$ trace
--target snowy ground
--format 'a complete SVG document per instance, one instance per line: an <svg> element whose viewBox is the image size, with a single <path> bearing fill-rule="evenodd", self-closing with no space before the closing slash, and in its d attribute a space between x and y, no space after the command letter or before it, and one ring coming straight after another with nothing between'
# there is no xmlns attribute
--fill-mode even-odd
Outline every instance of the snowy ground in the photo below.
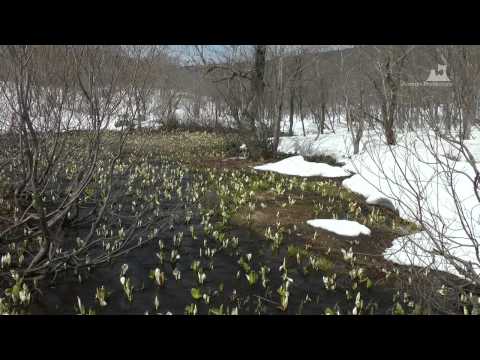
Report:
<svg viewBox="0 0 480 360"><path fill-rule="evenodd" d="M352 190L365 196L369 202L378 204L389 200L399 212L401 217L416 222L422 219L425 226L424 231L414 235L396 239L391 248L384 253L386 258L396 263L426 266L459 275L454 265L447 263L441 255L431 255L433 250L441 251L442 246L438 241L442 241L446 251L458 258L476 265L476 272L480 271L473 241L480 236L480 205L474 193L473 180L475 175L471 166L461 157L459 161L449 160L443 155L454 155L455 151L447 144L439 141L427 146L427 139L433 137L426 134L406 134L398 145L390 147L383 145L371 146L359 154L351 157L344 167L356 173L353 177L344 181L344 185ZM433 153L428 149L433 147L442 157L444 165L436 160ZM463 225L459 212L464 212ZM480 134L476 133L473 136L480 140ZM449 165L454 171L449 170L444 164Z"/></svg>
<svg viewBox="0 0 480 360"><path fill-rule="evenodd" d="M317 134L318 130L318 126L315 123L312 117L306 117L304 120L305 134L310 135ZM293 125L292 129L294 135L303 135L303 129L300 117L296 115L293 118ZM289 120L286 116L282 119L281 126L281 132L288 133L289 129Z"/></svg>
<svg viewBox="0 0 480 360"><path fill-rule="evenodd" d="M441 255L431 255L432 250L439 250L438 239L442 238L448 252L459 259L471 262L474 269L480 274L479 262L471 239L480 239L480 205L474 194L472 181L475 175L471 166L461 156L457 162L453 160L457 155L451 145L439 140L431 142L432 134L422 133L398 133L398 145L389 147L382 142L382 136L376 131L367 131L362 140L359 154L353 155L352 141L346 128L340 128L334 133L321 134L316 140L316 135L281 137L278 150L284 153L306 155L328 155L345 164L342 170L356 174L342 182L345 187L364 196L369 204L374 204L397 210L402 217L418 224L420 217L429 224L422 232L409 236L395 239L391 248L387 249L384 254L385 258L400 264L425 266L459 275L458 270ZM304 161L301 157L295 156L278 163L259 167L292 175L307 176L324 164L312 164ZM480 131L474 130L473 139L467 142L467 146L472 152L477 162L480 160ZM454 169L453 173L448 171L437 161L429 148L434 148L444 161ZM459 215L459 210L465 214L463 225ZM287 165L295 164L294 169Z"/></svg>
<svg viewBox="0 0 480 360"><path fill-rule="evenodd" d="M273 163L271 163L255 167L256 170L267 171L271 171L287 175L301 176L304 177L320 176L328 178L333 178L350 176L351 172L347 171L342 168L333 166L323 163L308 162L304 160L303 156L298 155Z"/></svg>
<svg viewBox="0 0 480 360"><path fill-rule="evenodd" d="M369 236L371 233L370 229L367 227L354 221L345 220L327 219L315 219L313 220L308 220L307 223L311 226L316 228L320 228L334 233L342 236L353 237L357 237L360 235L365 235Z"/></svg>

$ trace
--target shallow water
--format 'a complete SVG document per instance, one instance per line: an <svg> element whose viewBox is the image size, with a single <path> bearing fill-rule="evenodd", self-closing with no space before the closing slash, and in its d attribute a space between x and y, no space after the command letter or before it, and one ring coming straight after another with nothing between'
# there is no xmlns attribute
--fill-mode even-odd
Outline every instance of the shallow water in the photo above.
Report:
<svg viewBox="0 0 480 360"><path fill-rule="evenodd" d="M161 232L152 240L109 264L103 265L89 271L85 269L80 272L82 279L81 284L77 276L71 272L59 274L51 285L47 279L42 282L40 288L43 296L35 296L30 311L34 314L76 314L75 306L79 297L85 307L95 309L96 314L126 314L163 313L184 314L185 307L193 303L197 304L199 314L207 314L210 308L224 305L224 309L238 307L238 314L254 314L258 313L277 314L284 313L278 309L279 297L277 290L281 284L281 272L278 270L287 254L288 245L304 246L305 236L287 235L284 242L278 252L272 252L270 244L258 232L241 225L233 225L227 231L228 236L238 236L239 246L236 254L229 251L219 251L213 258L214 270L210 272L205 254L201 259L201 263L207 275L205 283L200 287L197 282L196 275L190 268L191 261L200 259L199 252L203 244L201 220L198 214L191 219L199 238L195 240L191 237L188 226L177 220L174 229ZM327 307L333 308L336 304L342 309L350 310L354 307L353 302L345 300L345 290L351 290L351 282L346 275L339 275L336 291L326 291L323 281L324 272L312 272L306 277L302 270L305 260L300 267L293 258L287 261L288 274L293 280L290 290L289 306L285 313L294 314L323 314ZM161 267L156 254L159 250L158 240L162 238L168 251L173 247L173 234L180 231L184 233L181 249L181 257L176 266L183 273L180 281L175 280L172 274L173 267L167 261ZM251 267L258 271L261 265L268 266L271 270L268 291L263 288L259 280L254 286L250 286L238 263L239 257L252 254ZM361 289L365 304L373 300L378 306L376 312L383 313L391 312L391 301L394 290L389 288ZM131 278L135 290L133 303L128 302L120 283L121 265L128 263L127 277ZM150 271L158 267L166 273L167 280L163 288L158 287L149 276ZM103 285L111 295L107 299L108 306L101 308L95 300L96 289ZM195 287L201 288L203 293L210 293L210 305L205 304L203 300L194 301L190 290ZM181 200L174 199L167 203L166 210L173 209ZM208 239L208 247L219 245L212 239ZM160 307L155 311L154 300L157 295ZM223 284L223 292L214 293L219 290L220 284ZM312 300L304 303L307 295ZM239 279L236 275L240 271Z"/></svg>
<svg viewBox="0 0 480 360"><path fill-rule="evenodd" d="M95 308L98 314L142 314L146 312L155 313L154 300L157 295L160 303L158 312L163 313L169 311L175 314L183 314L186 306L195 302L191 297L191 288L198 286L194 273L188 268L191 261L198 254L198 250L193 244L194 240L185 237L181 260L178 266L182 273L182 281L176 281L171 274L171 266L167 265L163 269L168 273L165 288L160 288L148 277L149 271L157 266L154 243L152 242L126 256L120 261L97 268L89 273L85 271L81 284L73 275L62 275L56 278L55 285L42 287L43 295L31 308L33 314L75 314L74 304L79 296L86 308ZM262 242L266 240L254 238L246 231L235 231L241 242L240 252L253 254L251 263L254 268L260 263L269 266L272 272L270 287L273 291L273 295L268 296L259 283L251 288L243 274L236 280L236 274L239 269L236 256L232 257L226 254L215 255L214 271L207 271L207 278L202 288L214 290L222 283L224 284L224 293L211 299L212 305L224 304L232 308L239 303L230 299L234 288L240 300L250 297L246 304L240 308L239 313L255 313L256 304L255 296L269 298L278 303L279 297L275 291L281 284L279 269L286 254L285 248L278 254L274 254L268 249L262 255L258 254L258 248L253 242ZM346 279L339 278L336 291L325 291L321 274L313 273L305 277L298 268L293 268L293 261L288 275L293 279L289 304L288 313L298 313L300 304L307 294L314 302L303 306L303 314L320 314L328 307L334 307L336 303L342 308L347 307L344 294L346 289L350 289L350 282ZM375 288L364 294L379 303L378 312L385 312L389 310L393 292L387 289ZM121 266L124 262L130 266L127 275L132 279L135 290L133 304L127 301L120 284L119 277ZM111 293L107 307L101 308L95 302L95 290L102 285ZM265 313L278 314L282 312L276 306L264 301ZM199 301L199 313L207 313L209 307Z"/></svg>

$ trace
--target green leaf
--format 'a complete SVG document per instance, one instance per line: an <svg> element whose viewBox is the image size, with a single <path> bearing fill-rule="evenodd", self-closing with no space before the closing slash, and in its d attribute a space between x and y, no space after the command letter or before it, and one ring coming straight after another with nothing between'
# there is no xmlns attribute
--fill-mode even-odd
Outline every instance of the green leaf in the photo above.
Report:
<svg viewBox="0 0 480 360"><path fill-rule="evenodd" d="M334 310L329 307L325 309L325 315L337 315L337 314Z"/></svg>
<svg viewBox="0 0 480 360"><path fill-rule="evenodd" d="M393 314L396 315L405 315L405 312L403 308L400 304L400 303L397 302L394 309Z"/></svg>
<svg viewBox="0 0 480 360"><path fill-rule="evenodd" d="M202 296L201 292L199 288L192 288L191 291L191 295L194 300L198 300L202 298Z"/></svg>
<svg viewBox="0 0 480 360"><path fill-rule="evenodd" d="M368 277L366 285L367 289L369 289L373 287L373 283Z"/></svg>

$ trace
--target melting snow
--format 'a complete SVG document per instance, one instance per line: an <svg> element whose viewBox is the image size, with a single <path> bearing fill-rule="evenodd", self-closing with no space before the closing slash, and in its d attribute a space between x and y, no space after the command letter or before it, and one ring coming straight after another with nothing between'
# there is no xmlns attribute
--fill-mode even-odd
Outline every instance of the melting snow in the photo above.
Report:
<svg viewBox="0 0 480 360"><path fill-rule="evenodd" d="M255 167L256 170L267 171L271 171L287 175L301 176L304 177L320 176L328 178L333 178L350 176L352 174L340 167L336 167L323 163L308 162L304 160L303 156L295 156L276 162L258 166Z"/></svg>
<svg viewBox="0 0 480 360"><path fill-rule="evenodd" d="M326 219L317 219L313 220L308 220L306 223L314 227L323 229L334 233L338 235L350 237L356 237L362 234L363 235L368 235L372 234L369 228L357 222L353 221L346 220Z"/></svg>
<svg viewBox="0 0 480 360"><path fill-rule="evenodd" d="M325 134L318 137L312 136L284 137L280 139L279 151L292 154L313 155L330 155L338 160L345 159L346 165L340 170L356 173L342 182L345 187L366 197L368 203L398 210L401 217L414 222L421 217L432 225L428 232L424 231L394 240L391 247L384 252L385 258L400 264L425 266L459 275L458 271L443 256L430 254L434 247L434 236L440 229L445 228L443 237L450 252L454 256L471 263L475 267L478 262L472 242L464 227L477 239L480 237L480 206L474 192L472 181L475 177L472 167L461 157L449 164L456 169L451 179L442 172L442 168L428 148L436 138L430 133L398 133L397 146L388 146L382 143L382 136L374 132L368 132L363 136L359 154L352 155L352 143L346 129L338 129L335 134ZM442 158L454 159L455 151L448 143L439 141L433 144ZM480 161L480 134L474 129L473 139L466 142L476 161ZM310 220L309 225L333 226L332 230L349 231L347 226L332 220ZM466 226L462 225L451 189L453 183L462 212L466 214L467 222ZM296 156L299 165L292 163L286 174L301 173L303 169L300 164L304 159ZM416 200L421 196L421 204ZM480 268L474 268L479 274ZM435 214L441 215L438 219ZM275 168L274 164L268 164Z"/></svg>
<svg viewBox="0 0 480 360"><path fill-rule="evenodd" d="M380 192L371 184L365 180L361 175L355 175L350 178L346 179L341 184L346 188L355 193L357 193L365 197L367 204L380 206L388 208L395 211L396 209L392 201L387 197Z"/></svg>

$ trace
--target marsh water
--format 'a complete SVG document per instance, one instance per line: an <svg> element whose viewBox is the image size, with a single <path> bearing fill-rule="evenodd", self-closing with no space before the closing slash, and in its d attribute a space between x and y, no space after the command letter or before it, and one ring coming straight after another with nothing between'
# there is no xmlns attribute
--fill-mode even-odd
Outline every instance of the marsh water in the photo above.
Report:
<svg viewBox="0 0 480 360"><path fill-rule="evenodd" d="M149 277L149 272L159 265L155 254L159 250L155 242L149 242L114 262L80 273L82 280L70 273L60 274L50 286L45 280L41 290L43 294L31 308L33 314L73 314L79 296L85 307L96 309L96 314L125 314L164 313L183 314L186 306L196 302L191 298L191 289L198 287L196 275L190 268L191 261L198 258L200 239L193 240L185 227L181 258L175 267L181 271L181 280L175 280L171 274L174 268L169 264L165 264L164 269L169 275L164 286L160 289ZM202 288L208 289L212 295L223 283L223 291L211 297L209 306L202 301L197 302L199 313L207 313L209 308L221 306L240 307L239 314L250 314L261 313L280 314L285 313L278 309L278 295L274 292L281 284L279 268L287 254L287 244L299 245L302 238L290 237L278 252L273 252L266 244L264 239L248 229L236 228L230 232L239 238L239 254L252 254L251 266L255 268L261 264L270 268L272 273L269 295L260 283L250 286L243 273L237 278L239 270L238 257L220 252L214 256L214 271L207 272L207 277ZM345 290L351 290L351 282L346 275L337 278L337 289L333 291L325 290L322 273L304 274L301 266L291 259L288 263L290 267L288 275L294 280L290 288L291 295L287 313L312 314L323 314L325 309L337 305L343 308L352 307L345 299ZM375 287L369 290L363 289L365 299L376 303L376 312L385 313L391 310L394 289ZM128 275L132 280L134 288L134 299L132 303L128 302L119 280L121 271L121 265L128 264ZM111 293L107 301L109 306L101 308L95 300L96 289L103 285ZM169 231L159 235L167 239L174 235ZM155 310L154 300L157 295L159 302L159 309Z"/></svg>
<svg viewBox="0 0 480 360"><path fill-rule="evenodd" d="M273 249L261 232L268 224L274 225L275 220L272 215L277 209L270 207L268 211L257 210L252 221L256 226L247 225L241 220L231 222L225 231L228 237L238 237L238 246L235 250L218 248L214 239L203 235L200 215L195 210L188 226L178 212L178 206L185 208L183 201L177 197L162 202L163 211L171 215L171 226L157 234L154 240L144 241L143 245L122 256L102 265L90 268L86 267L77 271L59 272L56 276L43 279L35 291L30 311L34 314L78 314L78 298L86 309L92 309L97 314L154 314L161 313L184 314L188 306L196 304L198 314L208 314L213 309L223 308L220 312L229 313L234 309L240 314L324 314L326 308L350 311L355 307L355 296L346 297L346 292L353 294L361 293L366 311L374 313L391 313L395 288L389 285L367 287L360 283L353 288L348 266L339 254L339 249L352 247L360 252L377 248L377 256L393 236L375 228L370 237L345 238L322 230L315 231L304 223L305 219L313 217L311 202L315 194L306 194L290 212L284 212L282 220L289 229L279 249ZM311 271L308 267L308 257L291 256L288 249L293 247L304 248L307 243L312 254L324 254L327 248L335 248L328 258L333 267L322 271ZM157 255L159 249L158 240L163 240L167 253L173 248L173 236L179 232L183 233L179 259L175 264L165 261L160 267ZM261 268L269 269L266 284L259 280L252 284L247 281L246 274L239 264L239 259L248 259L249 267L259 275ZM284 261L288 271L288 276L292 281L289 288L288 308L281 309L279 289L284 282L282 265ZM128 301L120 280L123 264L129 265L126 275L133 284L133 301ZM167 275L164 286L158 286L149 275L158 266ZM199 284L196 272L191 269L191 263L198 259L207 276L203 284ZM107 306L100 306L95 297L97 289L102 286L108 291ZM336 273L336 288L327 290L324 277ZM202 299L192 298L192 288L201 289ZM205 251L210 246L217 249L214 256L206 256ZM374 281L382 278L383 274L369 273ZM174 268L180 271L182 277L176 280L173 275ZM191 178L185 175L182 186L187 187ZM196 240L191 236L191 225L197 233ZM368 267L374 260L365 258ZM128 200L119 196L118 201ZM72 239L79 234L71 234ZM384 261L378 256L378 262Z"/></svg>

